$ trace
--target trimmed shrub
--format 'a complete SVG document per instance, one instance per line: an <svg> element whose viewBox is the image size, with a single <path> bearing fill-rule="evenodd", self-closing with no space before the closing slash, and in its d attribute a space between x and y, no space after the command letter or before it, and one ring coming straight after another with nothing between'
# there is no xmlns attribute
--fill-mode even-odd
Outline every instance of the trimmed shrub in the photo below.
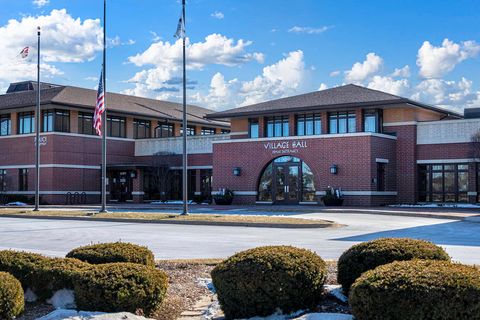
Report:
<svg viewBox="0 0 480 320"><path fill-rule="evenodd" d="M51 297L54 291L65 288L69 289L73 289L73 279L80 272L89 268L90 265L75 259L61 258L49 258L38 254L8 250L0 251L0 271L2 271L10 273L19 280L25 290L29 288L35 293L41 302Z"/></svg>
<svg viewBox="0 0 480 320"><path fill-rule="evenodd" d="M168 284L168 280L167 276L163 271L138 264L128 263L113 263L109 264L100 264L82 273L80 277L75 278L74 288L77 307L84 310L94 310L108 312L113 312L126 311L134 313L140 310L146 315L152 314L161 304L165 297Z"/></svg>
<svg viewBox="0 0 480 320"><path fill-rule="evenodd" d="M141 264L148 266L154 266L155 264L153 253L146 247L141 246L129 243L116 242L114 243L104 243L85 246L74 249L67 254L67 258L74 258L93 264L99 264L121 262L127 262Z"/></svg>
<svg viewBox="0 0 480 320"><path fill-rule="evenodd" d="M20 282L14 277L10 273L0 272L0 319L14 319L24 311L24 295L22 287Z"/></svg>
<svg viewBox="0 0 480 320"><path fill-rule="evenodd" d="M352 286L349 299L352 312L356 320L436 320L459 319L480 320L480 271L473 267L451 263L444 261L422 260L413 260L411 261L400 261L378 267L363 274Z"/></svg>
<svg viewBox="0 0 480 320"><path fill-rule="evenodd" d="M297 310L314 308L322 298L323 286L326 276L326 264L319 256L311 251L288 246L267 246L247 250L236 254L216 266L211 274L214 285L217 291L219 301L227 319L240 318L247 318L255 316L267 316L275 312L279 309L286 314Z"/></svg>
<svg viewBox="0 0 480 320"><path fill-rule="evenodd" d="M338 270L337 279L338 283L342 285L344 292L348 293L350 287L363 272L374 269L378 266L390 263L394 261L400 261L416 259L439 260L450 261L450 257L441 247L437 246L430 242L406 238L384 238L361 243L353 246L342 254L338 261Z"/></svg>

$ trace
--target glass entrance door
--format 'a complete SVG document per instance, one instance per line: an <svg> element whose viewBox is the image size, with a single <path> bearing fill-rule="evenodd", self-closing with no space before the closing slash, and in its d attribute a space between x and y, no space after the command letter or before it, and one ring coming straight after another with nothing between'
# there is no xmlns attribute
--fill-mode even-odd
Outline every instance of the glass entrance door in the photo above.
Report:
<svg viewBox="0 0 480 320"><path fill-rule="evenodd" d="M279 164L274 166L274 179L275 183L274 192L274 197L275 203L280 204L294 204L299 202L300 188L300 168L299 164L295 163L296 164Z"/></svg>
<svg viewBox="0 0 480 320"><path fill-rule="evenodd" d="M113 171L110 175L110 199L114 201L123 202L130 200L132 200L132 196L133 182L129 171Z"/></svg>

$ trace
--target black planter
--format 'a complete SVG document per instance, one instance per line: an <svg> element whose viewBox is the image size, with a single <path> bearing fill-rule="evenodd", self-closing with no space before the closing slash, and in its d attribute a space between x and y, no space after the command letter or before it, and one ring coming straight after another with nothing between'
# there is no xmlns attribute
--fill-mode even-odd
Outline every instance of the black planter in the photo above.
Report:
<svg viewBox="0 0 480 320"><path fill-rule="evenodd" d="M322 199L325 206L342 206L343 204L344 199L340 198L324 198Z"/></svg>
<svg viewBox="0 0 480 320"><path fill-rule="evenodd" d="M233 197L225 197L222 196L218 197L214 197L215 203L217 205L231 205L233 201Z"/></svg>

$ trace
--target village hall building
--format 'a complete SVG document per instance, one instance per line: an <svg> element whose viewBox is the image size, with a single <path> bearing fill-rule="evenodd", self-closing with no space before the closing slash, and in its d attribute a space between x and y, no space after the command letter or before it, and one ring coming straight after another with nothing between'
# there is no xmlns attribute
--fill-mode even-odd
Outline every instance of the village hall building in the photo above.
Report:
<svg viewBox="0 0 480 320"><path fill-rule="evenodd" d="M462 114L383 92L350 84L342 86L218 112L192 105L188 105L188 197L207 199L220 190L229 189L234 191L234 204L322 204L321 198L329 187L341 190L345 205L375 206L392 204L435 203L479 203L480 180L479 143L472 143L472 136L480 130L480 111L469 108ZM181 199L182 105L175 103L112 93L106 95L107 111L107 152L108 200L112 202L140 202ZM41 83L41 171L40 192L42 204L66 204L99 203L101 186L101 137L95 135L92 124L97 91L77 87ZM35 110L37 87L34 81L11 83L6 93L0 96L0 199L27 199L33 197L35 184Z"/></svg>

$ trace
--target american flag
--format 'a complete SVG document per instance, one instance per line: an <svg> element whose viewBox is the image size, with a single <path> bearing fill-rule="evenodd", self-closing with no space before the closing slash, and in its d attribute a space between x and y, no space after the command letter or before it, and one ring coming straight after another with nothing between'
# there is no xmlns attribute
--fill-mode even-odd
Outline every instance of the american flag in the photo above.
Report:
<svg viewBox="0 0 480 320"><path fill-rule="evenodd" d="M103 82L103 72L101 72L100 77L97 94L96 106L95 111L94 117L93 126L96 131L97 135L102 136L102 114L104 113L105 109L105 105Z"/></svg>
<svg viewBox="0 0 480 320"><path fill-rule="evenodd" d="M28 46L26 47L25 48L21 50L20 54L22 58L24 58L28 57L29 52L29 48Z"/></svg>

